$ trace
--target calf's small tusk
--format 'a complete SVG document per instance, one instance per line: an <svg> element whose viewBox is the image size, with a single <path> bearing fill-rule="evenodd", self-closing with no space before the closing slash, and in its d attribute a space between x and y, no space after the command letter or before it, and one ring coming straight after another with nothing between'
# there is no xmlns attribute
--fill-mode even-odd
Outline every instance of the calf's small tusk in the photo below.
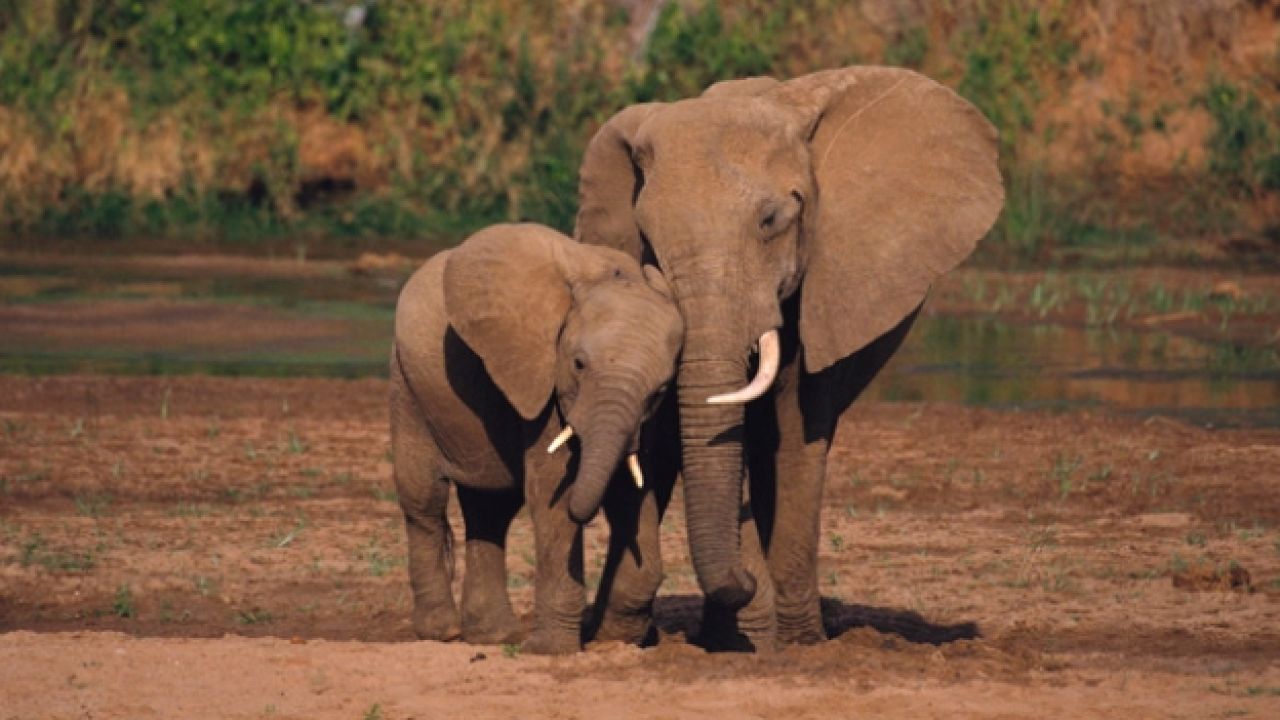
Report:
<svg viewBox="0 0 1280 720"><path fill-rule="evenodd" d="M637 489L643 489L644 485L644 479L640 463L636 454L634 453L628 455L627 464Z"/></svg>
<svg viewBox="0 0 1280 720"><path fill-rule="evenodd" d="M547 453L552 454L567 442L571 438L574 433L572 426L566 426L551 442L547 448Z"/></svg>

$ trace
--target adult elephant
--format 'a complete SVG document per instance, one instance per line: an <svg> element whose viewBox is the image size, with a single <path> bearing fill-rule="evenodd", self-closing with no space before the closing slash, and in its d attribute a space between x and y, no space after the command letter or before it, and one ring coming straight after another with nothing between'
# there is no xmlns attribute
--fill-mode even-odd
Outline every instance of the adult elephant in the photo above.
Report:
<svg viewBox="0 0 1280 720"><path fill-rule="evenodd" d="M677 378L681 459L691 557L705 599L703 640L712 646L824 640L816 569L820 509L826 458L838 419L898 346L934 280L966 258L993 223L1003 203L994 129L978 110L950 90L912 71L880 67L851 67L810 74L785 82L758 77L715 84L696 99L628 106L608 121L591 140L581 168L577 240L619 248L638 259L658 263L671 282L688 330ZM749 505L742 506L744 465L749 479Z"/></svg>

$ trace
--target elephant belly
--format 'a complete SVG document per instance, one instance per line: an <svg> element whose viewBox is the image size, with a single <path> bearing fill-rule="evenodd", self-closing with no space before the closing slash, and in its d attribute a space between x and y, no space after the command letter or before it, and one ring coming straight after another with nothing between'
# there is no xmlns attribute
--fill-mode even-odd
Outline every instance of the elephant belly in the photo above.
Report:
<svg viewBox="0 0 1280 720"><path fill-rule="evenodd" d="M452 481L475 489L490 490L510 489L519 486L523 473L522 431L519 427L507 426L478 418L464 406L445 408L437 407L426 413L427 424L439 450L442 463L441 472Z"/></svg>

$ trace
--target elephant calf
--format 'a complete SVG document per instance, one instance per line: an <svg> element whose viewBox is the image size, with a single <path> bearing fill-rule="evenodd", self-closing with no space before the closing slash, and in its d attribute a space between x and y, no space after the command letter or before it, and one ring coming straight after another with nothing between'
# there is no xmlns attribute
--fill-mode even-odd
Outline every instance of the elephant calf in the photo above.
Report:
<svg viewBox="0 0 1280 720"><path fill-rule="evenodd" d="M637 488L644 484L636 455L640 427L673 375L684 327L663 275L616 250L579 244L546 227L526 224L495 226L476 233L458 247L435 256L410 278L398 299L391 370L390 412L395 481L406 522L415 632L420 638L485 643L514 642L522 634L506 593L505 540L512 518L527 501L535 531L536 561L534 628L522 648L540 654L579 650L584 601L581 526L596 513L624 454ZM611 585L602 625L625 628L647 620L647 612L661 578L655 519L652 530L623 541L635 551L623 563L611 558ZM460 614L452 595L452 535L445 515L450 480L456 487L465 525L466 565ZM652 507L651 489L613 488L609 496L638 507ZM578 454L559 449L576 434Z"/></svg>

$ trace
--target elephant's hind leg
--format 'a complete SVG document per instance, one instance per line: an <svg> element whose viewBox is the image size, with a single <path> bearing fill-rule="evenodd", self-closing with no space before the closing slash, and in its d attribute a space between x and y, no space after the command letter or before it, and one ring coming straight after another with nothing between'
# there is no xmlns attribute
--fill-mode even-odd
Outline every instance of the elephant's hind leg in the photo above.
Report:
<svg viewBox="0 0 1280 720"><path fill-rule="evenodd" d="M439 452L424 424L417 406L402 377L393 369L391 387L391 430L395 485L405 519L408 550L408 568L414 604L413 627L419 639L454 640L460 636L460 623L451 588L454 568L452 533L447 520L448 482L439 472Z"/></svg>
<svg viewBox="0 0 1280 720"><path fill-rule="evenodd" d="M466 528L466 566L462 594L462 634L465 641L478 644L516 643L523 634L521 626L512 609L508 595L505 559L506 538L511 522L523 504L522 494L519 490L499 491L478 491L459 485L458 494Z"/></svg>

